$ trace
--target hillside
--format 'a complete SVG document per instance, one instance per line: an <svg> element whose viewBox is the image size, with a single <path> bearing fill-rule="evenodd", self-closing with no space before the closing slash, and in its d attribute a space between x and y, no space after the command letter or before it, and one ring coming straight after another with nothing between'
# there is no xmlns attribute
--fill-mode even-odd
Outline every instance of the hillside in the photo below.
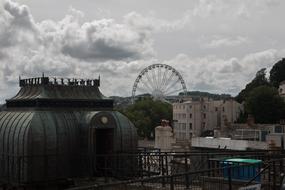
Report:
<svg viewBox="0 0 285 190"><path fill-rule="evenodd" d="M214 100L221 100L228 99L232 98L232 96L228 94L213 94L208 92L194 91L189 91L188 90L187 95L193 97L195 100L195 96L197 98L202 97L206 97L210 98Z"/></svg>

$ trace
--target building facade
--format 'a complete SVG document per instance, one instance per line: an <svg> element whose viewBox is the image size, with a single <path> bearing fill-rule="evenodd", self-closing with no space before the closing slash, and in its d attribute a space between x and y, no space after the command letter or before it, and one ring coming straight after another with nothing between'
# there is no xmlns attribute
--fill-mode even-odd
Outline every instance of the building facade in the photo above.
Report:
<svg viewBox="0 0 285 190"><path fill-rule="evenodd" d="M191 139L191 137L195 137L200 136L203 132L210 131L216 129L221 129L227 126L228 124L233 123L238 119L239 115L243 109L243 106L237 102L233 100L224 100L226 101L221 100L215 101L207 98L203 98L197 101L192 101L192 100L180 103L173 103L173 112L174 130L175 138L183 140Z"/></svg>

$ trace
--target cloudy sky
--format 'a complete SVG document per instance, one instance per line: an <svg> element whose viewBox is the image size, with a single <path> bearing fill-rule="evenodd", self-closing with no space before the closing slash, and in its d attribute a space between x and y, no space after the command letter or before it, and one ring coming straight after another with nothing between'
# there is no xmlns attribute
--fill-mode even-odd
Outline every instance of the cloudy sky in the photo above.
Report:
<svg viewBox="0 0 285 190"><path fill-rule="evenodd" d="M0 102L16 93L18 89L18 75L27 77L38 76L43 72L50 76L59 76L89 78L96 78L101 75L101 91L108 96L114 95L131 96L132 85L138 74L145 67L154 63L165 63L175 68L184 76L188 90L197 90L236 95L254 76L257 70L265 67L269 69L276 62L285 56L285 27L284 23L285 13L285 0L154 0L135 1L130 0L8 0L0 0L0 91L1 95Z"/></svg>

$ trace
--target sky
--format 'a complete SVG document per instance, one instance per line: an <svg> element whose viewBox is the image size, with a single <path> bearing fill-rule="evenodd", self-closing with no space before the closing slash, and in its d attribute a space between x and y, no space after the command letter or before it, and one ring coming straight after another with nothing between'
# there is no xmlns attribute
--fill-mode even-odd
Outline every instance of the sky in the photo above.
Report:
<svg viewBox="0 0 285 190"><path fill-rule="evenodd" d="M19 90L18 83L18 77L37 77L44 73L49 76L87 78L96 78L101 77L101 92L107 96L130 96L133 84L140 71L151 64L158 63L167 64L175 68L183 77L189 91L197 90L215 93L227 93L235 96L254 77L256 72L262 68L270 69L276 62L285 56L285 27L284 23L285 13L285 0L154 0L135 1L131 0L35 0L0 0L0 103L13 96Z"/></svg>

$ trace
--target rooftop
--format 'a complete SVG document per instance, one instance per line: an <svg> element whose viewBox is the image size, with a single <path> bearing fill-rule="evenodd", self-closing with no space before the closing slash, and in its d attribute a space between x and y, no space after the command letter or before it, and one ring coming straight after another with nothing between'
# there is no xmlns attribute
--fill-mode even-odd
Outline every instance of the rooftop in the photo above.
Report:
<svg viewBox="0 0 285 190"><path fill-rule="evenodd" d="M97 79L87 79L65 78L46 77L44 75L41 77L22 79L20 77L19 82L20 90L17 95L10 99L6 100L7 104L7 108L15 107L28 108L34 107L40 108L52 107L85 108L113 108L113 100L107 98L101 93L99 89L100 83L100 77Z"/></svg>

